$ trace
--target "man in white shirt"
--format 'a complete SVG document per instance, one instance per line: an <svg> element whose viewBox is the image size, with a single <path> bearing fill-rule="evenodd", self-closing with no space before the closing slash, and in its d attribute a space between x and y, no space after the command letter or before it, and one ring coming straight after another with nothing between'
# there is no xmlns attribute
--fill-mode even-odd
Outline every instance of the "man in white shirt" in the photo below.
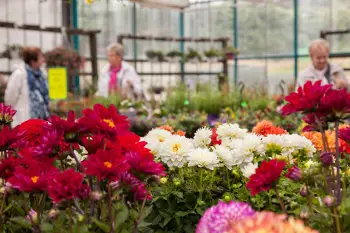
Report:
<svg viewBox="0 0 350 233"><path fill-rule="evenodd" d="M312 64L300 73L299 78L298 76L296 88L305 84L309 80L313 81L322 80L322 85L329 84L333 84L334 88L340 89L343 88L348 88L349 84L347 79L344 73L344 71L339 65L328 62L330 48L329 44L326 40L322 39L318 39L313 41L309 47L309 53L311 60Z"/></svg>

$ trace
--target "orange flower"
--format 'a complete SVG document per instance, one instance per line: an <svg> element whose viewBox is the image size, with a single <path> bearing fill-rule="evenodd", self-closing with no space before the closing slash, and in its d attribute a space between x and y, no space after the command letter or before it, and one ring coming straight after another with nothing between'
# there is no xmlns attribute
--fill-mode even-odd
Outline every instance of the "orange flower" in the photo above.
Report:
<svg viewBox="0 0 350 233"><path fill-rule="evenodd" d="M179 130L175 133L176 135L185 136L186 134L187 133L181 130Z"/></svg>
<svg viewBox="0 0 350 233"><path fill-rule="evenodd" d="M324 147L322 138L322 134L320 132L316 132L312 131L313 132L303 132L302 135L311 141L317 150L322 151L324 151ZM328 130L325 132L327 141L330 151L334 153L336 152L335 139L335 131L332 131ZM350 146L343 140L339 138L339 143L340 151L350 153Z"/></svg>
<svg viewBox="0 0 350 233"><path fill-rule="evenodd" d="M318 233L318 231L312 229L304 225L304 223L300 220L296 220L292 218L288 218L286 215L282 215L271 212L260 212L251 217L241 221L233 227L233 230L229 233Z"/></svg>
<svg viewBox="0 0 350 233"><path fill-rule="evenodd" d="M170 131L168 132L174 133L174 132L173 128L169 125L163 125L165 126L161 126L158 128L165 130Z"/></svg>
<svg viewBox="0 0 350 233"><path fill-rule="evenodd" d="M252 132L257 134L259 135L266 136L270 134L278 135L287 134L287 131L280 127L274 126L272 122L271 121L263 120L256 124L257 125L253 128Z"/></svg>

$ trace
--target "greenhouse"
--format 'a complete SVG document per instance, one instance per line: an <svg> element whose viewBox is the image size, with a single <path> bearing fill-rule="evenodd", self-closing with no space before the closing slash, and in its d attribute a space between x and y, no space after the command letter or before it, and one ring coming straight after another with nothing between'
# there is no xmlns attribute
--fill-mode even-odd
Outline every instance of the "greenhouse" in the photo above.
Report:
<svg viewBox="0 0 350 233"><path fill-rule="evenodd" d="M289 233L350 233L350 96L350 0L0 0L0 233L16 232L53 233L63 232L80 233Z"/></svg>

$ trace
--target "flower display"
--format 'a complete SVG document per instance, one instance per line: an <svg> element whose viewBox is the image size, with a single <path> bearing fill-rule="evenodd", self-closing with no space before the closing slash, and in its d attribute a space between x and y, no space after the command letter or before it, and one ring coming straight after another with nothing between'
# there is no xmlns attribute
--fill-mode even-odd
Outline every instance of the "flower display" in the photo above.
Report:
<svg viewBox="0 0 350 233"><path fill-rule="evenodd" d="M217 205L213 206L205 211L196 229L196 233L219 233L228 232L236 224L240 221L249 217L253 215L255 212L247 203L230 201L229 203L222 202L220 201Z"/></svg>
<svg viewBox="0 0 350 233"><path fill-rule="evenodd" d="M216 132L218 136L218 139L222 140L222 143L227 144L227 143L229 144L232 139L241 139L246 135L247 131L247 129L241 129L238 124L231 124L225 123L227 124L223 124L217 127Z"/></svg>
<svg viewBox="0 0 350 233"><path fill-rule="evenodd" d="M268 191L270 189L274 186L276 181L279 179L282 172L285 166L285 162L274 159L275 160L267 161L263 161L259 167L256 170L255 174L251 175L248 182L246 186L250 191L251 195L255 195L259 193L264 191Z"/></svg>

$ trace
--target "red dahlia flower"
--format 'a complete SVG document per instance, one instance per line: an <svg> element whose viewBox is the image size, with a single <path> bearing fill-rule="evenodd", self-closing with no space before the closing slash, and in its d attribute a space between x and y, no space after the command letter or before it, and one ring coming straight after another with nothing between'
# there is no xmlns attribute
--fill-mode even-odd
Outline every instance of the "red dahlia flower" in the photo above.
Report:
<svg viewBox="0 0 350 233"><path fill-rule="evenodd" d="M339 129L339 138L349 143L350 141L350 127L346 127L346 128Z"/></svg>
<svg viewBox="0 0 350 233"><path fill-rule="evenodd" d="M117 137L117 141L118 141L122 148L123 153L130 151L138 152L140 155L144 155L146 156L152 153L151 152L147 147L146 149L147 142L141 141L139 136L131 132L130 133L120 136Z"/></svg>
<svg viewBox="0 0 350 233"><path fill-rule="evenodd" d="M152 154L145 155L141 155L136 152L130 151L125 153L125 156L130 166L138 172L140 172L152 175L165 176L166 174L164 170L166 170L165 169L161 163L156 163Z"/></svg>
<svg viewBox="0 0 350 233"><path fill-rule="evenodd" d="M10 130L10 127L6 125L7 126L4 126L0 132L0 151L4 151L8 150L11 144L15 142L17 137L14 133L14 132Z"/></svg>
<svg viewBox="0 0 350 233"><path fill-rule="evenodd" d="M116 135L127 133L129 128L129 124L126 116L119 115L117 110L114 105L110 105L108 109L100 104L96 104L93 109L84 109L83 112L84 116L78 121L83 124L90 132L95 133L101 133L105 134L114 140Z"/></svg>
<svg viewBox="0 0 350 233"><path fill-rule="evenodd" d="M84 179L83 175L79 172L75 172L74 169L69 169L62 172L56 173L48 182L48 194L55 204L65 200L70 200L74 198L86 197L90 191L90 189L87 185L83 183Z"/></svg>
<svg viewBox="0 0 350 233"><path fill-rule="evenodd" d="M299 111L304 112L309 112L313 110L318 107L317 105L319 104L321 99L325 94L328 91L332 88L331 84L321 86L321 80L312 83L310 80L306 82L303 87L299 87L297 91L290 94L284 99L288 102L282 109L282 115L288 115Z"/></svg>
<svg viewBox="0 0 350 233"><path fill-rule="evenodd" d="M320 131L320 125L325 130L327 129L327 125L326 114L322 113L308 113L310 114L306 114L303 118L303 121L308 124L302 130L303 132L314 131Z"/></svg>
<svg viewBox="0 0 350 233"><path fill-rule="evenodd" d="M14 110L10 107L12 106L5 105L4 103L0 103L0 125L8 124L12 122L13 121L13 117L16 113L16 110Z"/></svg>
<svg viewBox="0 0 350 233"><path fill-rule="evenodd" d="M321 99L320 102L319 111L329 114L329 113L333 113L335 115L338 113L349 113L350 111L350 94L348 94L346 89L337 90L333 89L329 89Z"/></svg>
<svg viewBox="0 0 350 233"><path fill-rule="evenodd" d="M106 179L113 179L117 177L122 173L127 171L131 168L126 158L122 154L120 150L116 150L108 151L99 150L94 154L90 155L87 159L82 162L82 164L86 169L84 174L91 176L97 176L99 180Z"/></svg>
<svg viewBox="0 0 350 233"><path fill-rule="evenodd" d="M131 187L131 190L129 190L135 194L135 199L142 200L146 199L151 201L152 197L150 193L146 188L145 184L140 181L137 177L130 173L128 172L124 172L126 173L121 174L119 181Z"/></svg>
<svg viewBox="0 0 350 233"><path fill-rule="evenodd" d="M59 131L63 131L63 134L66 141L71 142L76 142L78 139L79 133L84 130L84 128L81 123L77 122L75 112L73 111L69 111L68 114L67 119L65 120L57 116L52 116L49 120L49 121L55 129Z"/></svg>
<svg viewBox="0 0 350 233"><path fill-rule="evenodd" d="M82 136L80 140L83 146L85 147L89 154L94 154L100 149L107 149L107 139L102 135L96 134L98 135L86 135Z"/></svg>
<svg viewBox="0 0 350 233"><path fill-rule="evenodd" d="M16 167L12 177L9 180L9 182L13 188L15 188L21 191L28 192L43 191L47 189L47 181L50 180L51 176L59 170L53 167L48 168L36 161L33 160L26 164L25 163L26 168L20 165Z"/></svg>
<svg viewBox="0 0 350 233"><path fill-rule="evenodd" d="M11 156L8 157L8 158L0 160L0 177L6 180L13 176L14 170L15 172L15 168L17 165L17 159L15 157Z"/></svg>
<svg viewBox="0 0 350 233"><path fill-rule="evenodd" d="M250 191L251 195L255 196L257 194L263 191L267 191L273 187L280 177L281 174L284 168L286 163L283 161L279 161L275 159L272 160L267 162L268 161L263 161L260 166L260 167L256 169L255 174L251 175L248 182L246 186Z"/></svg>
<svg viewBox="0 0 350 233"><path fill-rule="evenodd" d="M218 139L218 134L216 132L216 128L214 128L212 129L211 142L211 146L219 145L223 142L222 141Z"/></svg>

